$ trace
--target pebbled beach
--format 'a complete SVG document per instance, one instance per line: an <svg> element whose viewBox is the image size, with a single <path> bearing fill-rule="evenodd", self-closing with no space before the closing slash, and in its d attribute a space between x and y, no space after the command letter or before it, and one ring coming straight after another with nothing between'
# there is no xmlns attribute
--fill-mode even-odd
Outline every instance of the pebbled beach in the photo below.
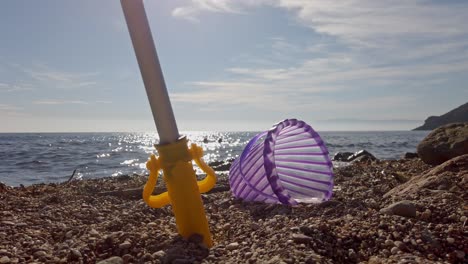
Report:
<svg viewBox="0 0 468 264"><path fill-rule="evenodd" d="M65 183L42 184L23 187L0 186L0 263L287 263L466 263L468 259L467 219L468 213L468 155L463 155L437 166L427 165L417 158L388 161L360 161L335 169L335 187L332 199L321 204L302 204L293 207L280 205L245 202L234 198L230 193L226 175L219 175L219 181L213 191L202 195L215 245L209 249L200 244L200 238L195 235L187 241L178 237L170 205L160 209L149 208L140 197L140 190L146 181L146 176L122 176L109 178L78 180Z"/></svg>

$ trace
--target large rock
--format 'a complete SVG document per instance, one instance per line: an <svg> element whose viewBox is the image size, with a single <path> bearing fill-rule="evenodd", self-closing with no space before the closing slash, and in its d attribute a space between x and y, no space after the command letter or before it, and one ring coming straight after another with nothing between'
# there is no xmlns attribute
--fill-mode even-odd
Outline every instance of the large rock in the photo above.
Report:
<svg viewBox="0 0 468 264"><path fill-rule="evenodd" d="M438 166L423 174L413 177L407 182L397 186L385 194L384 198L392 197L395 199L409 199L419 195L427 196L426 190L452 190L452 192L458 191L463 192L468 189L468 153L450 160Z"/></svg>
<svg viewBox="0 0 468 264"><path fill-rule="evenodd" d="M438 165L457 156L468 154L468 123L455 123L440 127L431 132L427 137L420 142L417 148L418 155L425 163L433 165Z"/></svg>
<svg viewBox="0 0 468 264"><path fill-rule="evenodd" d="M414 129L415 130L431 130L444 125L452 123L461 122L468 122L468 102L454 109L443 115L439 116L431 116L426 119L424 125L421 126Z"/></svg>

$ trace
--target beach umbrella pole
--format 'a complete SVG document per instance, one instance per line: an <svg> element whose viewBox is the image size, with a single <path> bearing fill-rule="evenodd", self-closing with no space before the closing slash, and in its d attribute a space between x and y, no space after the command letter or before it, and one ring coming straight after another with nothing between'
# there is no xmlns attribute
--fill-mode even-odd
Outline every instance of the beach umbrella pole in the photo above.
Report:
<svg viewBox="0 0 468 264"><path fill-rule="evenodd" d="M160 140L159 144L155 146L159 153L159 157L152 155L147 164L150 174L143 192L143 198L149 206L156 208L171 204L179 234L186 238L196 234L203 236L203 242L208 248L212 246L211 236L200 193L210 190L216 182L216 177L213 170L206 165L201 158L203 154L202 149L194 144L188 147L186 138L179 135L175 119L164 80L142 0L121 0L122 7L148 98ZM157 195L152 195L161 168L168 192ZM192 159L208 174L204 180L197 182L196 176L192 163Z"/></svg>

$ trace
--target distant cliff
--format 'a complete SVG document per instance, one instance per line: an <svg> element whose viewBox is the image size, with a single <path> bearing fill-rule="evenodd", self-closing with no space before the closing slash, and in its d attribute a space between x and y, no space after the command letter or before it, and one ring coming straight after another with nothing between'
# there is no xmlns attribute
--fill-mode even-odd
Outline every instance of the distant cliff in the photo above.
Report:
<svg viewBox="0 0 468 264"><path fill-rule="evenodd" d="M414 129L415 130L431 130L443 125L445 125L450 123L463 122L468 122L468 102L458 107L443 115L439 116L431 116L426 119L424 125L421 126Z"/></svg>

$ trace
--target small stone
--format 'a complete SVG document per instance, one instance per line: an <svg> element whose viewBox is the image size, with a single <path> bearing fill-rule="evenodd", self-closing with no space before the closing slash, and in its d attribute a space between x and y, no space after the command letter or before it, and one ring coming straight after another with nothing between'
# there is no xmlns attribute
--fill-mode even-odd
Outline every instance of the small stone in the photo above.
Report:
<svg viewBox="0 0 468 264"><path fill-rule="evenodd" d="M393 240L388 239L386 240L385 241L385 245L389 247L393 247L395 245Z"/></svg>
<svg viewBox="0 0 468 264"><path fill-rule="evenodd" d="M126 241L124 242L119 245L119 249L123 250L128 249L131 247L131 243L128 241Z"/></svg>
<svg viewBox="0 0 468 264"><path fill-rule="evenodd" d="M97 264L123 264L124 262L122 258L117 256L112 256L114 257L111 257L107 259L97 262Z"/></svg>
<svg viewBox="0 0 468 264"><path fill-rule="evenodd" d="M148 227L153 228L158 227L158 224L154 222L151 222L147 224Z"/></svg>
<svg viewBox="0 0 468 264"><path fill-rule="evenodd" d="M15 226L16 224L14 222L10 221L2 221L1 223L4 225Z"/></svg>
<svg viewBox="0 0 468 264"><path fill-rule="evenodd" d="M80 251L76 249L73 249L73 247L70 251L71 255L74 259L78 259L82 257L82 255Z"/></svg>
<svg viewBox="0 0 468 264"><path fill-rule="evenodd" d="M126 254L122 256L122 261L123 259L124 263L129 263L132 259L133 261L133 256L129 254Z"/></svg>
<svg viewBox="0 0 468 264"><path fill-rule="evenodd" d="M358 256L357 255L353 249L349 249L348 252L348 254L349 258L354 259Z"/></svg>
<svg viewBox="0 0 468 264"><path fill-rule="evenodd" d="M427 220L430 219L432 213L430 209L426 209L422 214L421 212L421 217L423 220Z"/></svg>
<svg viewBox="0 0 468 264"><path fill-rule="evenodd" d="M96 236L94 237L99 236L99 232L94 229L91 229L89 232L89 234L92 236Z"/></svg>
<svg viewBox="0 0 468 264"><path fill-rule="evenodd" d="M143 259L146 261L152 261L153 260L153 256L149 253L145 253L143 256Z"/></svg>
<svg viewBox="0 0 468 264"><path fill-rule="evenodd" d="M69 231L65 234L65 237L69 239L70 238L73 236L73 231L71 230Z"/></svg>
<svg viewBox="0 0 468 264"><path fill-rule="evenodd" d="M161 251L158 251L154 253L153 254L153 259L158 259L163 258L166 254L163 250L159 250Z"/></svg>
<svg viewBox="0 0 468 264"><path fill-rule="evenodd" d="M238 248L239 247L239 243L235 242L228 244L226 247L227 250L234 250Z"/></svg>
<svg viewBox="0 0 468 264"><path fill-rule="evenodd" d="M6 264L11 262L10 258L8 256L4 256L0 258L0 264Z"/></svg>
<svg viewBox="0 0 468 264"><path fill-rule="evenodd" d="M36 258L39 258L47 255L47 253L45 251L41 250L37 251L32 255Z"/></svg>
<svg viewBox="0 0 468 264"><path fill-rule="evenodd" d="M466 254L465 253L464 251L460 250L455 250L456 257L460 259L464 259Z"/></svg>
<svg viewBox="0 0 468 264"><path fill-rule="evenodd" d="M397 215L405 217L416 217L416 208L414 204L410 201L400 201L390 205L385 208L381 209L380 212L387 214L393 215Z"/></svg>
<svg viewBox="0 0 468 264"><path fill-rule="evenodd" d="M404 251L406 247L405 244L401 241L395 241L394 243L395 245L398 249L403 251L403 249Z"/></svg>
<svg viewBox="0 0 468 264"><path fill-rule="evenodd" d="M265 263L270 264L278 264L282 263L282 261L280 257L279 256L275 256L272 258L267 262Z"/></svg>
<svg viewBox="0 0 468 264"><path fill-rule="evenodd" d="M460 221L463 223L467 221L467 217L466 216L462 216L461 218L460 216Z"/></svg>
<svg viewBox="0 0 468 264"><path fill-rule="evenodd" d="M296 243L308 243L312 241L312 238L303 234L293 234L292 236L292 240Z"/></svg>
<svg viewBox="0 0 468 264"><path fill-rule="evenodd" d="M395 255L396 254L398 253L399 249L397 247L393 247L391 250L391 254Z"/></svg>
<svg viewBox="0 0 468 264"><path fill-rule="evenodd" d="M256 231L256 230L260 229L260 225L256 223L251 223L250 228L251 226L251 229Z"/></svg>
<svg viewBox="0 0 468 264"><path fill-rule="evenodd" d="M446 239L449 244L453 244L455 241L455 239L451 237L449 237Z"/></svg>
<svg viewBox="0 0 468 264"><path fill-rule="evenodd" d="M252 257L253 253L252 252L248 252L246 253L245 253L244 257L248 259Z"/></svg>

